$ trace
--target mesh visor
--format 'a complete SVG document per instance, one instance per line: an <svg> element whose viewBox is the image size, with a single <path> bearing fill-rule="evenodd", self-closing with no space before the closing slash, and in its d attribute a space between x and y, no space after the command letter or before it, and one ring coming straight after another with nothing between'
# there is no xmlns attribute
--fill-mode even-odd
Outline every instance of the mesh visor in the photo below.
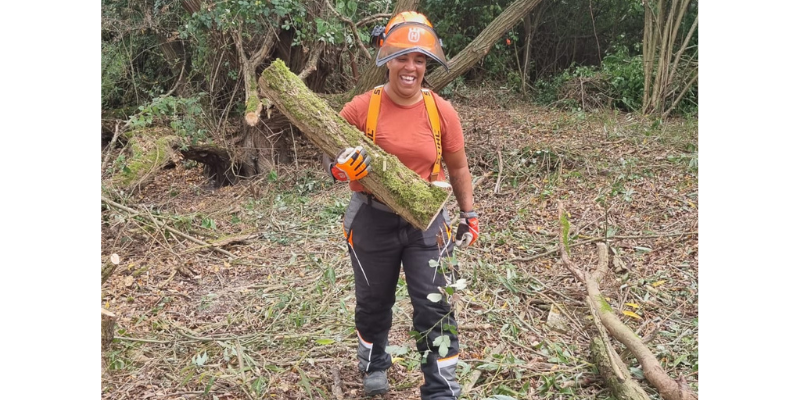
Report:
<svg viewBox="0 0 800 400"><path fill-rule="evenodd" d="M422 53L439 63L447 70L449 69L442 49L440 40L432 28L424 24L412 23L403 23L391 29L384 40L383 44L378 50L376 60L376 65L381 66L390 60L401 55L417 52Z"/></svg>

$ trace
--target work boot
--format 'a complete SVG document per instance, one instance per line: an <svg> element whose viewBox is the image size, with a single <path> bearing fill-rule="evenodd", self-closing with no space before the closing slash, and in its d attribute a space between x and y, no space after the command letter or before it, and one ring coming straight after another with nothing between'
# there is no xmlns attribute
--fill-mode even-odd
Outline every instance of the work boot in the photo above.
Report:
<svg viewBox="0 0 800 400"><path fill-rule="evenodd" d="M385 369L384 371L377 371L369 372L364 378L364 388L366 396L372 396L385 393L389 390L389 385Z"/></svg>

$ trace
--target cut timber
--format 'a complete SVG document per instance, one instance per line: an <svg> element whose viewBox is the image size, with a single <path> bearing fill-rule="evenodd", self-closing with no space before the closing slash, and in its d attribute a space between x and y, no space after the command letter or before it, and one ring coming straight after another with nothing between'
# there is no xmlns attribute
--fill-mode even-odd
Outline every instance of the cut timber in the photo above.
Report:
<svg viewBox="0 0 800 400"><path fill-rule="evenodd" d="M365 135L339 116L326 102L309 90L301 80L287 68L282 60L278 59L262 73L260 82L261 88L281 112L307 136L309 140L332 158L336 157L341 150L347 147L361 146L367 149L372 161L372 168L369 174L358 182L412 225L421 229L427 229L443 207L451 192L432 185L424 180L416 173L409 169L394 156L387 153L367 139Z"/></svg>
<svg viewBox="0 0 800 400"><path fill-rule="evenodd" d="M629 372L625 369L614 368L618 365L614 359L619 357L616 353L610 354L606 351L607 347L601 337L593 337L590 348L592 357L595 362L602 377L607 386L613 393L615 398L619 400L649 400L649 396L644 391L638 383L632 379ZM618 376L617 371L621 371L623 376L622 380Z"/></svg>
<svg viewBox="0 0 800 400"><path fill-rule="evenodd" d="M114 327L116 319L116 315L112 313L104 308L101 307L101 349L106 351L114 338Z"/></svg>

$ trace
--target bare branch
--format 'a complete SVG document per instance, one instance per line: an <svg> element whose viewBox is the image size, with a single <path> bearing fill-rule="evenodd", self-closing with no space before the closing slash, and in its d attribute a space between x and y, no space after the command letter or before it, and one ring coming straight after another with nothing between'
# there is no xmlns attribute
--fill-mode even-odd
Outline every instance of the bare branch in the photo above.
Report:
<svg viewBox="0 0 800 400"><path fill-rule="evenodd" d="M263 43L258 52L252 55L250 59L251 64L255 66L259 65L264 61L271 51L275 43L278 38L278 36L271 24L267 24L269 31L265 38Z"/></svg>
<svg viewBox="0 0 800 400"><path fill-rule="evenodd" d="M381 19L388 18L389 18L393 15L389 13L380 13L382 14L377 14L366 17L355 23L356 27L360 27Z"/></svg>
<svg viewBox="0 0 800 400"><path fill-rule="evenodd" d="M347 24L351 31L354 37L355 42L366 59L371 59L371 55L367 49L361 41L358 33L358 29L355 24L348 18L342 15L332 6L328 0L325 0L325 2L328 7L339 19Z"/></svg>
<svg viewBox="0 0 800 400"><path fill-rule="evenodd" d="M325 45L323 42L317 42L304 69L298 76L303 81L313 72L317 70L317 67L320 56Z"/></svg>

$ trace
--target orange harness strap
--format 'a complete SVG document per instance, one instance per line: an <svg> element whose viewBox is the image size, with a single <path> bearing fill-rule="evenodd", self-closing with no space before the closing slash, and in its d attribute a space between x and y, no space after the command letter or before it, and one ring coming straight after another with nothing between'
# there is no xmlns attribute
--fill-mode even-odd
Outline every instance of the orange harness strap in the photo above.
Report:
<svg viewBox="0 0 800 400"><path fill-rule="evenodd" d="M441 171L441 163L442 153L440 117L432 93L429 89L422 89L423 97L437 152L437 157L432 170L430 181L438 180L438 176ZM365 132L367 137L374 143L383 85L379 85L373 89L369 105Z"/></svg>

